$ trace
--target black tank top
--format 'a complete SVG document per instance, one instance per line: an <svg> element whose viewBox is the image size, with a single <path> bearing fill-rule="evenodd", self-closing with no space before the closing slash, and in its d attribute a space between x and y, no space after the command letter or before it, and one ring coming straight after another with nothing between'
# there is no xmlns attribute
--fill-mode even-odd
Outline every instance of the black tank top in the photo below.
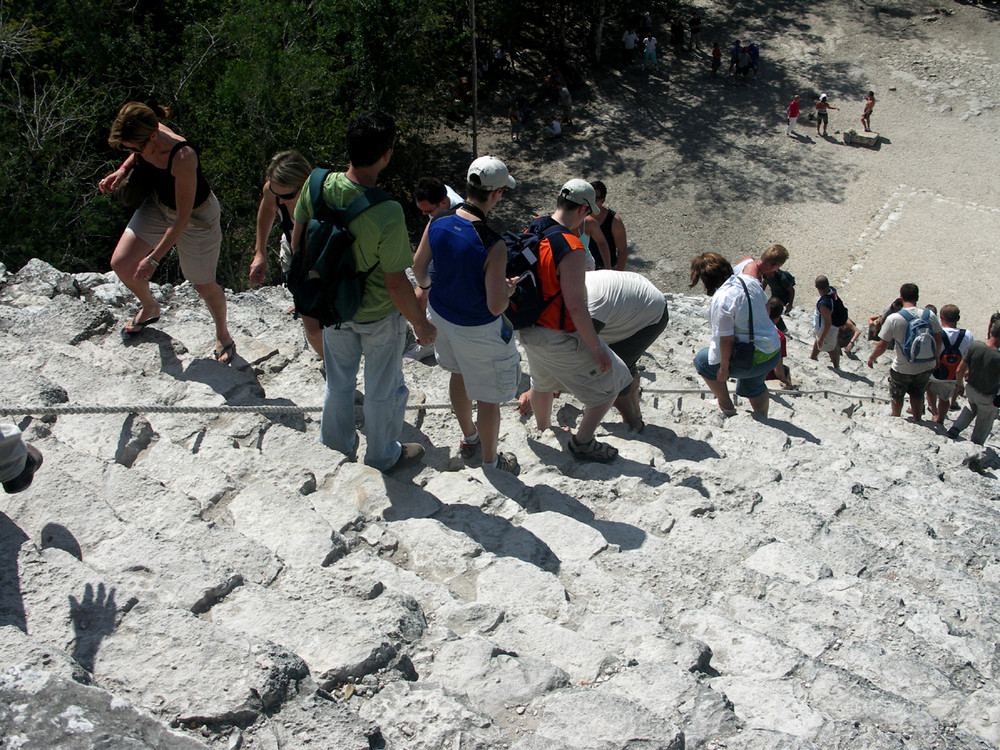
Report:
<svg viewBox="0 0 1000 750"><path fill-rule="evenodd" d="M155 192L161 203L176 211L175 177L170 172L174 156L179 149L187 145L198 154L197 149L187 141L182 141L173 147L169 155L166 169L157 168L138 155L137 169L141 170L142 178L152 185ZM207 199L212 190L202 173L200 157L196 173L196 191L193 206L197 207Z"/></svg>
<svg viewBox="0 0 1000 750"><path fill-rule="evenodd" d="M611 267L615 269L617 262L617 249L612 229L612 223L617 213L609 209L605 220L601 223L600 228L606 239L609 248L609 252Z"/></svg>
<svg viewBox="0 0 1000 750"><path fill-rule="evenodd" d="M275 202L280 216L280 228L282 233L286 238L289 243L291 243L294 226L294 221L285 203L275 198Z"/></svg>

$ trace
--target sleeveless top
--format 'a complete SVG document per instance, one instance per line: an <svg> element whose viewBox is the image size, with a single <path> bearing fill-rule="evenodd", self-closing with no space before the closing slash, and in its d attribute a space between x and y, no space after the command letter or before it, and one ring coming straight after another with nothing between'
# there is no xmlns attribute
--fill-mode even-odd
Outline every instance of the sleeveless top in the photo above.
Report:
<svg viewBox="0 0 1000 750"><path fill-rule="evenodd" d="M162 204L176 211L175 177L170 172L175 153L184 146L189 146L197 153L197 149L187 141L183 141L172 147L165 170L148 163L140 154L137 159L136 169L140 170L141 179L151 185L154 192ZM196 190L193 206L197 207L207 199L212 190L202 172L200 157L196 173Z"/></svg>
<svg viewBox="0 0 1000 750"><path fill-rule="evenodd" d="M452 324L464 326L488 325L499 317L490 312L487 301L484 268L489 251L502 238L482 221L473 221L456 215L452 208L433 219L427 230L435 268L434 281L429 293L429 301L435 312Z"/></svg>
<svg viewBox="0 0 1000 750"><path fill-rule="evenodd" d="M282 234L290 244L294 227L294 221L285 203L275 198L276 206L280 216L280 227Z"/></svg>
<svg viewBox="0 0 1000 750"><path fill-rule="evenodd" d="M613 235L612 228L612 222L617 213L609 209L606 218L600 225L601 231L605 238L608 245L611 268L616 268L617 262L617 249ZM592 238L588 238L588 246L596 265L596 269L602 269L605 267L596 241Z"/></svg>

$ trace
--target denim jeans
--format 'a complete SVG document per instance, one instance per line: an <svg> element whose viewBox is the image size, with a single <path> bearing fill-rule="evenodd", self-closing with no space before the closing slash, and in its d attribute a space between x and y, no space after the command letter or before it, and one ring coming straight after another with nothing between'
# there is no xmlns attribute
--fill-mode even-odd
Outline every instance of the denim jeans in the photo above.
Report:
<svg viewBox="0 0 1000 750"><path fill-rule="evenodd" d="M408 395L402 372L402 355L405 342L405 322L398 312L371 323L347 322L338 329L329 326L323 330L324 354L327 378L319 441L328 447L349 455L353 454L357 437L354 416L354 396L361 359L364 354L364 430L367 440L365 464L383 471L393 467L401 453L400 438Z"/></svg>
<svg viewBox="0 0 1000 750"><path fill-rule="evenodd" d="M768 359L746 370L733 367L730 367L729 376L737 380L736 394L746 398L755 398L767 392L765 381L766 375L776 366L780 356L780 349ZM717 380L720 364L708 365L708 348L703 348L695 357L694 364L699 375L708 380Z"/></svg>

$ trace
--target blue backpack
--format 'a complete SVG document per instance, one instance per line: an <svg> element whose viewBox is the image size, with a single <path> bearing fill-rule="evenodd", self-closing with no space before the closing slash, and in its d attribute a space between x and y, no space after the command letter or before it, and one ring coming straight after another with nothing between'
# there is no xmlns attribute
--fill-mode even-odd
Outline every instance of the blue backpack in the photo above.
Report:
<svg viewBox="0 0 1000 750"><path fill-rule="evenodd" d="M905 357L910 363L927 363L936 361L937 357L935 340L932 327L929 322L931 311L924 309L918 317L905 308L897 312L908 323L902 343L902 350Z"/></svg>

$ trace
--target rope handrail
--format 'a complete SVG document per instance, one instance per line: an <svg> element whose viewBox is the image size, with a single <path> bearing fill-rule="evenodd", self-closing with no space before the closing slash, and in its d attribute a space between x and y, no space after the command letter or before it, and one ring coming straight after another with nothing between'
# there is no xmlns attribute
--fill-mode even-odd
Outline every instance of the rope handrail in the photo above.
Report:
<svg viewBox="0 0 1000 750"><path fill-rule="evenodd" d="M144 413L177 414L252 413L265 414L296 414L322 412L323 406L277 405L218 405L196 406L138 405L91 405L65 404L54 406L10 406L0 405L0 416L53 416L83 414L140 414ZM854 394L825 389L772 389L769 393L792 396L820 395L875 402L889 403L889 399L880 396ZM712 395L711 390L694 388L678 389L662 389L642 388L642 395ZM416 411L451 408L451 403L415 403L406 405L407 411Z"/></svg>

